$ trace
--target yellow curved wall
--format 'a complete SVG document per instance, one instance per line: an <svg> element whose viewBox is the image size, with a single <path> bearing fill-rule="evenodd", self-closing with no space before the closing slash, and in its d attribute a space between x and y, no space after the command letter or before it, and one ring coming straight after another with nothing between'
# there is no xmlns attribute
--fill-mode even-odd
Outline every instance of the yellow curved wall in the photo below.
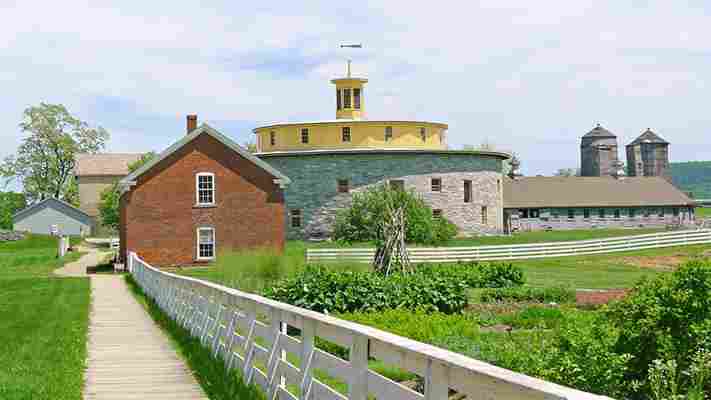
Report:
<svg viewBox="0 0 711 400"><path fill-rule="evenodd" d="M359 148L387 148L446 149L446 125L434 123L420 122L406 122L358 121L349 123L345 122L279 125L256 129L258 152L296 150ZM342 142L342 127L350 127L351 142ZM301 131L304 127L309 129L309 144L301 143ZM392 139L386 142L385 137L386 126L392 127ZM420 130L421 126L426 129L426 141L421 141ZM275 132L275 146L270 144L270 132Z"/></svg>

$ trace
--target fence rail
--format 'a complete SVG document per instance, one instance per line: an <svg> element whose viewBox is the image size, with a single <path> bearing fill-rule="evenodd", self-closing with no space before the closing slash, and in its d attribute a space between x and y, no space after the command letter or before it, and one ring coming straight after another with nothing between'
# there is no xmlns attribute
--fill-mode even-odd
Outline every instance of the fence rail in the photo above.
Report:
<svg viewBox="0 0 711 400"><path fill-rule="evenodd" d="M231 369L239 369L247 382L259 385L270 399L307 400L365 400L369 394L380 400L447 400L451 389L472 399L539 399L600 400L609 398L576 390L510 371L449 351L378 330L212 283L164 272L147 264L134 253L130 253L128 259L129 270L148 296L154 299L161 309L195 336ZM420 393L380 375L368 367L368 359L376 359L418 375L424 379L424 392ZM348 361L316 348L316 336L349 349ZM316 369L348 384L348 393L344 395L313 375Z"/></svg>
<svg viewBox="0 0 711 400"><path fill-rule="evenodd" d="M471 247L437 247L433 248L417 247L408 248L410 260L417 263L463 261L486 261L520 259L529 259L597 254L678 246L685 245L711 243L711 229L702 229L630 236L602 239L575 241L509 245L495 245ZM374 248L330 248L326 249L306 249L307 262L339 261L362 262L372 262L375 252Z"/></svg>

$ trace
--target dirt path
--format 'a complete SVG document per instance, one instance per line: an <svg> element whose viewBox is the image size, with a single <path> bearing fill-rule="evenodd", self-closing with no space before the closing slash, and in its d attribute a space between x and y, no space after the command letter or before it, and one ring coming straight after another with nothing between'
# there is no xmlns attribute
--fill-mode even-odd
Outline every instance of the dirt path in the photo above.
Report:
<svg viewBox="0 0 711 400"><path fill-rule="evenodd" d="M65 264L65 266L54 271L55 275L64 276L81 277L88 276L86 272L86 267L95 266L101 263L110 252L93 247L85 246L80 246L77 251L82 252L86 252L87 254L83 256L78 260L70 263Z"/></svg>

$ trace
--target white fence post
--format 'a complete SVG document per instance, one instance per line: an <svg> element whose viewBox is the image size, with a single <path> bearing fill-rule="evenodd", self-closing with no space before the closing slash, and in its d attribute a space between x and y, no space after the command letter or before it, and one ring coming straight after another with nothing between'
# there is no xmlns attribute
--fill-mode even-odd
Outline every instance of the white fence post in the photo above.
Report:
<svg viewBox="0 0 711 400"><path fill-rule="evenodd" d="M366 400L367 396L368 350L368 338L362 335L354 334L352 338L352 343L350 349L350 355L351 375L349 385L349 391L348 400Z"/></svg>

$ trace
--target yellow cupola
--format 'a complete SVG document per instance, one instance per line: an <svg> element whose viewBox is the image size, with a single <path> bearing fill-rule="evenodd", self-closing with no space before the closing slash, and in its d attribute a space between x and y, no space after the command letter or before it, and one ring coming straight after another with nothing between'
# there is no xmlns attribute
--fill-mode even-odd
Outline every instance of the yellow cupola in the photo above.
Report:
<svg viewBox="0 0 711 400"><path fill-rule="evenodd" d="M345 78L337 78L330 81L336 85L336 118L340 119L361 120L365 115L363 88L364 84L367 83L367 79L351 77L351 63L349 59L347 66L347 73Z"/></svg>

